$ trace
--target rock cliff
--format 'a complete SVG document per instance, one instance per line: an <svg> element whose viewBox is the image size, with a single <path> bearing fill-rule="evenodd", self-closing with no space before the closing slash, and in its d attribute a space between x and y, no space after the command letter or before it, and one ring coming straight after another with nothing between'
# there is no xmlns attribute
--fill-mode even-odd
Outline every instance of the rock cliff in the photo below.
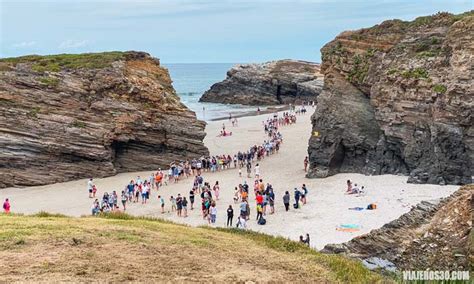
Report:
<svg viewBox="0 0 474 284"><path fill-rule="evenodd" d="M201 102L208 102L253 105L273 105L295 103L299 103L305 101L315 101L318 94L321 92L323 83L322 76L319 72L319 64L309 62L292 60L281 60L258 64L246 64L236 65L227 72L227 78L223 81L215 84L207 91L203 95L200 99Z"/></svg>
<svg viewBox="0 0 474 284"><path fill-rule="evenodd" d="M472 253L473 246L472 242L474 235L472 228L474 197L474 184L463 187L448 197L443 199L420 203L409 212L397 219L370 233L356 238L346 243L326 245L322 252L329 253L342 253L371 263L374 258L378 259L380 263L392 262L398 270L439 270L462 271L469 270L474 257Z"/></svg>
<svg viewBox="0 0 474 284"><path fill-rule="evenodd" d="M181 103L173 88L167 70L161 67L158 60L143 52L107 52L94 54L34 56L0 59L0 187L39 185L87 177L105 177L121 172L154 169L167 166L171 161L201 156L209 152L203 144L205 122L197 120L195 115Z"/></svg>
<svg viewBox="0 0 474 284"><path fill-rule="evenodd" d="M409 175L408 182L442 184L467 184L472 182L474 154L473 88L474 44L474 17L472 11L459 15L441 13L431 16L418 18L410 22L390 20L370 28L342 33L322 48L322 63L321 70L324 75L324 88L318 99L318 108L312 117L313 133L309 143L310 169L307 177L324 177L341 172L358 172L371 175L382 174L400 174Z"/></svg>

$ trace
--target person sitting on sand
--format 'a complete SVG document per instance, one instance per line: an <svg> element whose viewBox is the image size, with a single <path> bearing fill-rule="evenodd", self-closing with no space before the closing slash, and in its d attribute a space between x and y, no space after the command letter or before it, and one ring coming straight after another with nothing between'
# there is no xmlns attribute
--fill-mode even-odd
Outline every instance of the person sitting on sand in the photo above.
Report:
<svg viewBox="0 0 474 284"><path fill-rule="evenodd" d="M98 199L94 199L96 200L94 201L91 209L92 211L92 215L95 216L99 214L100 210L100 205Z"/></svg>
<svg viewBox="0 0 474 284"><path fill-rule="evenodd" d="M354 184L354 188L353 186L350 192L347 193L350 194L358 194L360 190L357 185L358 184Z"/></svg>
<svg viewBox="0 0 474 284"><path fill-rule="evenodd" d="M349 180L347 180L347 188L346 193L348 193L352 192L352 182Z"/></svg>

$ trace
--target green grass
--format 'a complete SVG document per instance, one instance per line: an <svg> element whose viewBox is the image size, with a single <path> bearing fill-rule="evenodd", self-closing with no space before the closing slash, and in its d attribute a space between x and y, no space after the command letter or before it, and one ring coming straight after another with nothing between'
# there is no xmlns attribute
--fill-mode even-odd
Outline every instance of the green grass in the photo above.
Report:
<svg viewBox="0 0 474 284"><path fill-rule="evenodd" d="M442 94L446 93L447 89L447 87L441 84L437 84L433 86L433 91L437 93L438 94Z"/></svg>
<svg viewBox="0 0 474 284"><path fill-rule="evenodd" d="M13 266L17 272L12 275L9 267L0 268L0 273L5 281L12 280L24 281L27 273L39 281L46 279L53 282L67 279L71 281L90 280L100 276L116 280L124 269L117 267L122 264L133 263L141 267L146 266L151 269L141 270L136 274L125 269L136 281L170 280L185 271L192 273L192 277L212 282L229 281L258 281L257 276L266 271L274 271L280 281L339 282L364 283L389 282L393 280L367 270L360 262L336 255L328 255L322 254L300 243L280 237L275 237L256 232L233 229L202 227L195 228L149 217L135 217L123 213L105 214L95 217L70 218L60 214L40 213L29 216L0 214L0 259L14 251L15 255L9 262L22 261L22 266ZM226 262L225 271L216 271L224 278L214 278L216 273L208 274L198 263ZM248 267L246 278L235 279L242 267ZM45 259L35 259L35 255L53 255L55 260ZM89 263L94 263L100 267L95 270L86 269ZM37 263L48 264L38 269ZM163 278L149 278L157 275Z"/></svg>
<svg viewBox="0 0 474 284"><path fill-rule="evenodd" d="M113 62L124 58L124 52L115 52L92 53L76 54L64 54L40 56L41 55L32 55L17 57L0 59L0 62L8 63L15 65L19 63L30 63L33 71L39 72L43 72L47 71L52 72L58 72L63 69L100 69L109 66Z"/></svg>
<svg viewBox="0 0 474 284"><path fill-rule="evenodd" d="M47 85L49 87L53 88L58 86L60 81L58 78L50 77L41 77L37 79L40 83Z"/></svg>
<svg viewBox="0 0 474 284"><path fill-rule="evenodd" d="M429 78L429 74L427 70L423 68L421 68L417 67L419 68L409 69L411 70L406 70L401 73L402 77L406 78L423 79L427 79Z"/></svg>

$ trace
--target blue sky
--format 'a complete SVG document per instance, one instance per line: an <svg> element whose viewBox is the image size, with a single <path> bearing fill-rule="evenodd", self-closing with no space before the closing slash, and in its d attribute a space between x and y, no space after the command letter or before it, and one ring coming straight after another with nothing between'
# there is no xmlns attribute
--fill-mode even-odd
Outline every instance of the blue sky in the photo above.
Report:
<svg viewBox="0 0 474 284"><path fill-rule="evenodd" d="M77 53L116 50L143 50L167 63L190 62L259 62L276 59L291 58L320 62L320 48L342 31L372 26L384 20L396 18L408 20L442 11L459 13L473 9L473 0L377 0L334 1L329 0L257 1L212 1L184 0L162 1L110 0L92 1L52 0L46 1L0 0L0 58L30 54Z"/></svg>

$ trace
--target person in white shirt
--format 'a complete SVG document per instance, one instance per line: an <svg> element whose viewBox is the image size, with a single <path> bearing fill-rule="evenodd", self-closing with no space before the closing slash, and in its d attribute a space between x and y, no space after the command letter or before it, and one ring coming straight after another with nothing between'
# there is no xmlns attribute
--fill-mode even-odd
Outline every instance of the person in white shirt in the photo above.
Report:
<svg viewBox="0 0 474 284"><path fill-rule="evenodd" d="M212 204L210 210L210 219L212 220L210 220L212 224L215 224L216 220L217 213L217 209L215 205L216 204Z"/></svg>
<svg viewBox="0 0 474 284"><path fill-rule="evenodd" d="M94 185L93 180L94 179L90 178L87 184L89 194L89 198L93 198L93 189Z"/></svg>
<svg viewBox="0 0 474 284"><path fill-rule="evenodd" d="M259 164L257 163L254 168L255 173L255 177L258 178L260 177L259 166Z"/></svg>

